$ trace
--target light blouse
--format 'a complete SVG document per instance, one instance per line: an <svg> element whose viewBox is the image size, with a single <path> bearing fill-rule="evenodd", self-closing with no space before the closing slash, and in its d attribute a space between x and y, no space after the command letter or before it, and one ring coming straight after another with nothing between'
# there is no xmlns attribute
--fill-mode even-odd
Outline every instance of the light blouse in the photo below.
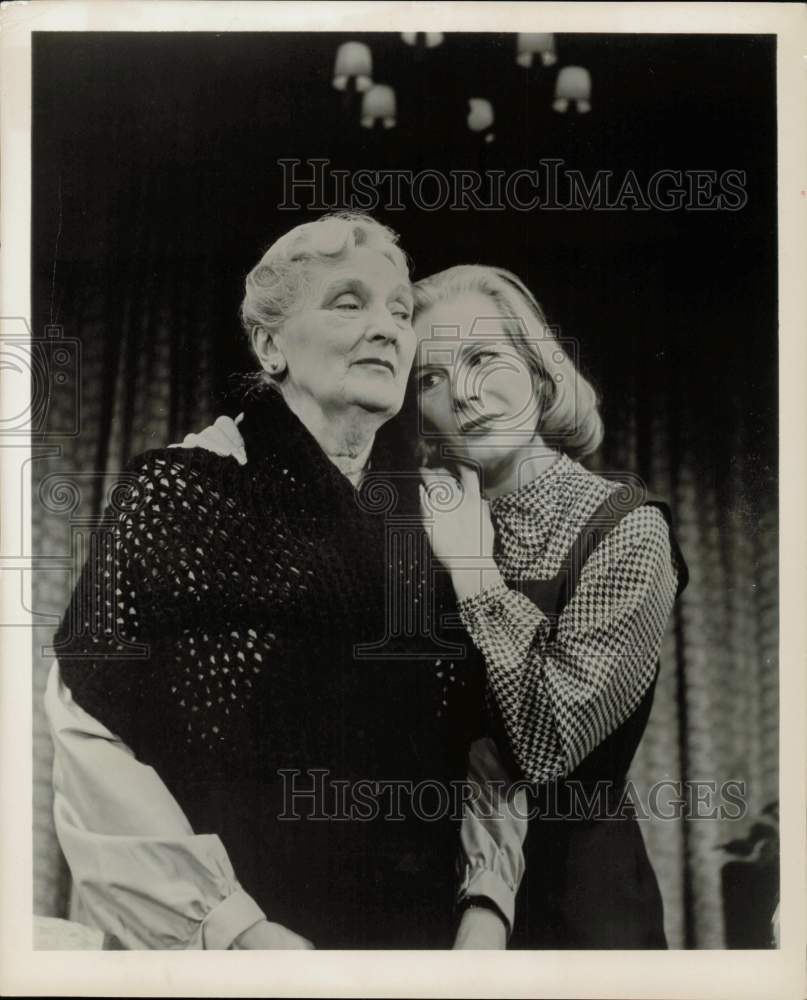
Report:
<svg viewBox="0 0 807 1000"><path fill-rule="evenodd" d="M184 813L155 770L137 760L130 748L75 702L54 661L48 680L44 702L55 749L53 770L54 816L57 835L83 903L99 929L116 938L125 949L229 949L241 933L263 919L272 920L240 885L221 839L215 834L195 834ZM522 847L526 833L526 802L523 791L515 792L515 801L508 807L504 800L511 782L492 739L476 740L469 753L468 778L479 786L479 797L465 804L458 852L462 869L457 898L486 897L498 908L512 931L516 892L524 872Z"/></svg>

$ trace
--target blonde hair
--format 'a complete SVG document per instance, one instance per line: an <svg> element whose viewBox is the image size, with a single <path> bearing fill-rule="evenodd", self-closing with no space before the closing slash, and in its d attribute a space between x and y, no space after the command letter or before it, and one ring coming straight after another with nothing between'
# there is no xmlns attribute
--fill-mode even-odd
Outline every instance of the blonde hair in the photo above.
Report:
<svg viewBox="0 0 807 1000"><path fill-rule="evenodd" d="M517 276L504 269L479 265L458 265L421 280L414 285L415 317L437 303L450 301L468 292L480 293L491 298L505 320L503 327L507 337L536 376L537 391L544 395L536 429L544 441L576 458L591 454L599 447L604 433L596 392L592 386L577 370L573 362L562 348L548 324L542 308L529 290Z"/></svg>
<svg viewBox="0 0 807 1000"><path fill-rule="evenodd" d="M299 225L276 240L247 275L245 281L245 293L240 309L240 317L243 329L250 342L257 328L274 333L280 328L299 300L307 285L308 266L311 262L336 263L358 247L376 250L388 258L408 284L410 279L408 258L397 244L398 235L391 229L362 213L338 212L325 215L313 222Z"/></svg>

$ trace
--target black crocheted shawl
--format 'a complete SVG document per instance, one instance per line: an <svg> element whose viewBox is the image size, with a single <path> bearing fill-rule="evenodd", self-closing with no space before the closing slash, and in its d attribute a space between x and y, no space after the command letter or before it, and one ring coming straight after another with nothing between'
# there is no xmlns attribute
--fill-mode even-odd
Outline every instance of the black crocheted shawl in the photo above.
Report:
<svg viewBox="0 0 807 1000"><path fill-rule="evenodd" d="M395 930L383 905L402 857L407 878L395 893L414 891L421 906L425 883L412 876L455 848L456 814L449 823L359 822L278 824L293 771L300 787L312 787L314 771L341 782L451 782L463 778L468 744L480 729L481 670L473 649L458 626L449 579L434 561L418 515L416 470L397 466L392 448L376 444L369 473L358 492L336 468L285 403L271 391L247 405L242 429L249 459L246 467L199 449L164 449L147 452L128 465L131 486L124 502L108 510L55 641L62 674L77 703L105 724L162 776L199 832L218 832L237 861L236 874L260 898L263 892L274 919L290 918L295 928L347 946L376 944L374 921L390 926L386 946L403 946L407 924ZM373 887L355 896L362 915L344 916L357 884ZM324 898L314 886L318 879L331 883ZM274 864L280 857L288 873L281 879Z"/></svg>

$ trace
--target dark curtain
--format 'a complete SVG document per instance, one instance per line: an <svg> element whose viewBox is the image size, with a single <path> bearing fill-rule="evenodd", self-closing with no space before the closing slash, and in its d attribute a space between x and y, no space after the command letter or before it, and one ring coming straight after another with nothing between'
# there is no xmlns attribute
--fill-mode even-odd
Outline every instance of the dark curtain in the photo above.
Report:
<svg viewBox="0 0 807 1000"><path fill-rule="evenodd" d="M677 605L663 646L661 671L651 718L630 774L645 804L655 782L683 780L717 783L713 805L721 806L724 782L743 782L747 814L742 818L650 819L642 829L661 884L668 940L673 947L726 948L725 919L747 926L757 923L769 929L778 872L774 864L766 869L761 887L735 901L735 912L724 913L723 865L732 860L722 846L747 837L770 805L778 800L778 546L776 489L765 470L753 422L739 401L715 400L733 425L731 435L717 440L698 431L697 424L714 416L708 407L687 411L673 385L658 385L652 414L643 416L635 398L629 399L627 420L609 451L616 458L603 466L633 469L673 502L678 538L689 565L690 583ZM659 794L660 803L668 803L676 792L674 788ZM769 936L751 945L759 947L769 943ZM642 446L643 435L653 442L647 449ZM760 491L759 479L768 481Z"/></svg>
<svg viewBox="0 0 807 1000"><path fill-rule="evenodd" d="M150 448L180 442L187 431L205 426L222 405L214 375L223 338L214 336L224 319L220 281L223 270L213 256L201 254L183 260L156 243L157 225L149 222L161 205L163 186L143 179L134 189L126 216L138 221L136 231L117 234L123 251L102 267L60 262L58 306L52 317L67 339L79 341L82 353L68 375L78 389L77 395L54 393L46 426L53 432L71 424L77 401L81 432L71 437L57 436L59 455L37 459L32 466L32 510L35 553L77 553L88 526L107 502L123 465L133 456ZM50 650L55 624L34 630L34 760L35 912L44 915L67 916L69 883L53 828L51 780L52 746L41 704L52 656ZM74 577L68 572L42 570L34 576L34 607L56 623L67 605ZM185 188L191 202L205 192Z"/></svg>

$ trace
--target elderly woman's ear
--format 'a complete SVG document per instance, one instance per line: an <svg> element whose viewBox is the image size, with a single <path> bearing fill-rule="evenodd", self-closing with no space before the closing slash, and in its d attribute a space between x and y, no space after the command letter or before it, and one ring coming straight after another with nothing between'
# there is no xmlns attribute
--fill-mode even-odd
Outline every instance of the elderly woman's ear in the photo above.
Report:
<svg viewBox="0 0 807 1000"><path fill-rule="evenodd" d="M254 326L251 333L251 339L254 352L263 369L275 377L280 375L286 370L286 361L282 351L277 341L276 335L261 326Z"/></svg>

